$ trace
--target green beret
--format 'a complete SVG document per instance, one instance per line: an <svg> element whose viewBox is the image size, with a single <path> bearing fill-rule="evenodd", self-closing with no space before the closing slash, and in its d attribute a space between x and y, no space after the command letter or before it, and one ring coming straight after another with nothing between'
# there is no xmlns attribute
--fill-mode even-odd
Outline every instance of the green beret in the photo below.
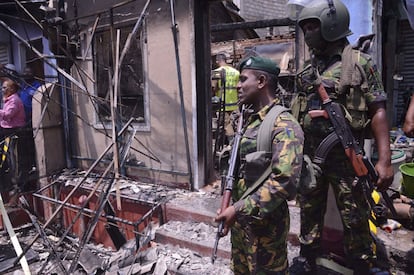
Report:
<svg viewBox="0 0 414 275"><path fill-rule="evenodd" d="M280 68L279 67L275 62L270 59L259 56L253 56L245 59L241 62L239 68L240 72L244 69L261 70L277 76L280 72Z"/></svg>

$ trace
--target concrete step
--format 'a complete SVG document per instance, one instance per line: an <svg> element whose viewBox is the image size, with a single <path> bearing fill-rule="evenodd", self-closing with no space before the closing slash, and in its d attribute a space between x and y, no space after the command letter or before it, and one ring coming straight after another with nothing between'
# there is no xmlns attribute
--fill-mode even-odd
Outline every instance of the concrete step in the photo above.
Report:
<svg viewBox="0 0 414 275"><path fill-rule="evenodd" d="M213 222L216 215L217 209L219 209L221 205L221 201L222 197L214 193L196 192L184 194L168 202L163 208L165 221L200 222L208 224L217 227L217 223ZM299 245L298 237L300 230L300 210L295 201L288 202L290 214L290 231L288 237L289 242L293 245Z"/></svg>
<svg viewBox="0 0 414 275"><path fill-rule="evenodd" d="M167 222L157 230L155 236L158 243L175 245L189 249L202 256L207 257L211 257L215 241L218 224L214 222L214 218L221 204L221 196L217 194L208 192L193 192L189 193L181 194L164 205L164 220ZM293 257L297 254L299 243L298 239L299 227L299 209L294 202L290 202L291 228L288 236L289 246L292 251L291 256ZM226 237L220 238L218 247L217 256L219 258L230 259L231 248L230 237Z"/></svg>
<svg viewBox="0 0 414 275"><path fill-rule="evenodd" d="M211 258L217 232L218 224L213 221L217 211L220 207L221 201L221 197L215 193L205 192L191 192L179 195L165 204L163 211L165 224L161 225L156 231L155 236L155 242L163 244L174 245L179 247L188 249L201 257L207 257ZM231 252L230 235L220 238L217 253L217 259L224 259L229 261Z"/></svg>
<svg viewBox="0 0 414 275"><path fill-rule="evenodd" d="M217 225L213 220L216 215L216 211L220 208L221 198L216 192L191 192L180 195L166 204L164 210L166 225L161 227L156 233L156 238L158 242L165 243L169 243L190 249L201 256L207 257L211 257L213 247L217 229ZM398 274L402 271L410 274L414 274L413 248L414 238L414 231L403 228L394 231L390 234L378 228L378 232L377 236L380 242L385 257L389 262L391 270ZM293 263L292 259L299 254L300 211L294 200L289 202L290 218L290 230L288 236L288 250L289 264ZM342 243L337 240L342 240L342 231L328 230L333 225L328 222L324 230L324 238L323 245L325 249L329 250L341 255L342 247ZM229 259L231 250L230 241L226 237L219 240L218 258ZM182 224L175 224L180 221Z"/></svg>
<svg viewBox="0 0 414 275"><path fill-rule="evenodd" d="M214 224L214 218L216 215L217 209L219 209L221 204L221 196L209 193L199 192L194 192L190 193L185 193L166 203L164 207L164 215L165 221L179 221L188 222L186 221L203 222L212 225Z"/></svg>
<svg viewBox="0 0 414 275"><path fill-rule="evenodd" d="M216 238L217 227L202 222L186 221L188 222L176 221L169 221L156 230L155 237L155 241L158 243L176 245L182 248L186 248L197 253L199 255L203 257L211 257ZM230 236L228 235L219 239L217 254L218 258L230 259L231 251Z"/></svg>

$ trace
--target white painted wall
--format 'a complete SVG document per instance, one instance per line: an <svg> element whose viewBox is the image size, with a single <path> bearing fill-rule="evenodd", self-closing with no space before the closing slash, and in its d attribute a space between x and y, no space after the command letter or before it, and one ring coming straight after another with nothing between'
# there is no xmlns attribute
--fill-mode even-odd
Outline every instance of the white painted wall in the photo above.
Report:
<svg viewBox="0 0 414 275"><path fill-rule="evenodd" d="M180 105L180 99L173 38L171 27L171 17L169 1L153 0L150 5L146 24L147 28L147 62L149 113L150 126L148 131L139 131L136 136L140 142L134 142L132 146L141 151L148 153L147 148L162 162L159 163L135 152L137 158L145 163L145 169L136 169L132 168L127 171L129 175L133 175L143 179L148 178L155 182L160 181L185 184L189 182L184 134ZM196 149L193 132L194 126L195 107L194 62L194 52L193 21L190 0L176 1L176 16L179 32L178 42L180 57L185 109L191 159L191 165L194 169L194 156ZM75 139L76 149L75 155L96 158L112 140L81 120L76 119L75 123L76 133ZM88 97L84 94L74 93L74 103L77 112L87 121L92 124L94 123L94 109ZM93 75L93 60L87 60L78 64L91 75ZM84 77L87 83L88 90L93 93L95 88L93 83ZM83 164L87 167L90 162ZM77 73L73 71L74 77ZM200 185L198 181L195 186Z"/></svg>
<svg viewBox="0 0 414 275"><path fill-rule="evenodd" d="M371 0L356 1L350 0L341 0L347 7L349 11L350 15L350 28L354 35L349 36L349 40L351 44L354 44L359 36L368 34L373 33L373 8Z"/></svg>

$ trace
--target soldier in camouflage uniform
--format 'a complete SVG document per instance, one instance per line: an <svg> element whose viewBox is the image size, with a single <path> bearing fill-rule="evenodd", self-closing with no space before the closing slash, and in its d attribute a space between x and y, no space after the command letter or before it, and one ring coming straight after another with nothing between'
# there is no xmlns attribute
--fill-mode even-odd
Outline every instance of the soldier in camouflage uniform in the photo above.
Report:
<svg viewBox="0 0 414 275"><path fill-rule="evenodd" d="M225 221L224 236L231 229L232 253L232 267L235 274L286 274L288 269L287 252L287 236L290 224L287 200L295 198L296 186L302 163L303 135L301 127L293 116L288 112L283 112L275 119L273 129L269 128L269 135L272 130L272 145L270 162L272 172L268 178L253 192L244 199L240 199L245 192L263 172L258 172L254 175L244 168L250 164L245 163L246 155L257 151L257 138L258 130L269 110L281 102L276 97L279 69L273 61L262 57L256 56L248 58L241 62L240 67L241 73L237 87L239 96L239 104L251 105L252 114L248 117L246 130L241 140L240 151L241 166L240 171L242 176L233 188L232 197L234 204L229 207L216 217L216 221Z"/></svg>
<svg viewBox="0 0 414 275"><path fill-rule="evenodd" d="M375 167L378 174L377 189L384 190L392 183L393 175L389 139L389 132L386 114L386 96L381 82L381 78L369 55L351 47L346 37L351 34L349 27L349 14L347 8L338 0L314 0L299 13L298 23L304 33L305 41L310 50L311 62L298 76L300 94L292 105L292 109L304 129L305 137L304 153L312 159L316 148L326 136L333 131L332 123L326 118L310 118L308 111L318 109L322 106L319 96L316 92L314 83L316 70L320 75L322 82L331 100L343 106L345 116L348 120L355 138L361 147L364 140L365 130L370 129L377 145L379 159ZM354 268L356 274L368 274L375 261L374 245L368 224L369 208L360 185L356 185L354 170L344 151L340 142L329 153L321 168L323 173L317 178L315 183L300 181L298 200L301 208L301 256L305 258L306 269L311 274L315 274L316 264L314 259L322 254L321 247L321 235L327 203L327 196L329 184L331 185L336 199L336 203L342 219L345 251L350 266Z"/></svg>

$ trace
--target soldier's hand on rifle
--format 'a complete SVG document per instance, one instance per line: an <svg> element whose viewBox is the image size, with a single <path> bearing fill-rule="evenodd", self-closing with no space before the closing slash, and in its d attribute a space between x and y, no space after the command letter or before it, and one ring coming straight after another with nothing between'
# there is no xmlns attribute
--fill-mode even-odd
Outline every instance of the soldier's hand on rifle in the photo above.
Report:
<svg viewBox="0 0 414 275"><path fill-rule="evenodd" d="M214 221L219 222L224 221L224 226L223 230L221 234L222 236L226 236L228 234L230 227L234 224L236 217L236 212L234 206L229 206L221 213L219 213L217 217L215 217Z"/></svg>
<svg viewBox="0 0 414 275"><path fill-rule="evenodd" d="M393 181L393 177L394 173L391 164L384 163L380 161L379 160L375 166L375 170L377 171L378 175L378 179L376 183L377 189L380 191L385 191L391 185Z"/></svg>

